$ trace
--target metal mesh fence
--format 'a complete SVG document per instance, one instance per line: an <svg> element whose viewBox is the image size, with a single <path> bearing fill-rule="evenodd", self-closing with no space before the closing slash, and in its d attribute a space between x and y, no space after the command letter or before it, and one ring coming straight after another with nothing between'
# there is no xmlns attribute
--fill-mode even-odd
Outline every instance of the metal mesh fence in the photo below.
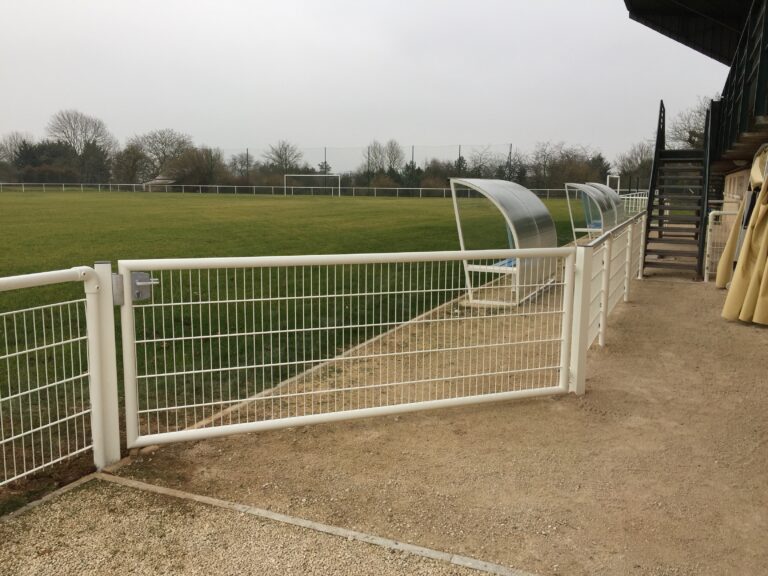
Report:
<svg viewBox="0 0 768 576"><path fill-rule="evenodd" d="M560 256L526 257L506 250L508 257L465 262L457 258L445 261L332 263L316 265L258 265L232 268L206 267L179 269L152 268L158 282L149 301L133 303L136 378L136 425L141 436L199 428L266 421L536 389L552 389L560 384L564 313L565 264L568 248Z"/></svg>
<svg viewBox="0 0 768 576"><path fill-rule="evenodd" d="M709 217L707 231L704 280L709 281L712 276L717 273L717 267L731 231L736 222L737 211L711 211Z"/></svg>
<svg viewBox="0 0 768 576"><path fill-rule="evenodd" d="M64 459L85 451L91 448L88 359L85 307L85 301L80 299L60 303L0 313L0 447L3 474L0 478L0 485L16 480Z"/></svg>

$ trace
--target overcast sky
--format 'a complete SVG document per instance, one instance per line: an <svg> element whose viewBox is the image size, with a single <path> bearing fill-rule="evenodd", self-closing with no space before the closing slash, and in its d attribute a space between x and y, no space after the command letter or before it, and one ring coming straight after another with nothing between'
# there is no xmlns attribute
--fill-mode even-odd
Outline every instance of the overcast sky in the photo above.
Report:
<svg viewBox="0 0 768 576"><path fill-rule="evenodd" d="M386 0L380 1L214 0L3 0L0 42L1 134L18 129L42 138L48 118L59 109L74 108L103 119L120 141L155 128L170 127L190 134L196 143L219 147L229 153L247 146L256 154L268 144L285 138L305 149L328 147L332 166L335 147L360 148L374 139L396 138L404 146L421 145L420 154L439 153L425 145L513 144L524 151L545 140L591 145L611 159L634 142L654 135L658 99L663 98L670 116L695 103L698 95L712 95L723 87L728 68L629 19L622 0ZM308 158L315 162L317 153L307 149Z"/></svg>

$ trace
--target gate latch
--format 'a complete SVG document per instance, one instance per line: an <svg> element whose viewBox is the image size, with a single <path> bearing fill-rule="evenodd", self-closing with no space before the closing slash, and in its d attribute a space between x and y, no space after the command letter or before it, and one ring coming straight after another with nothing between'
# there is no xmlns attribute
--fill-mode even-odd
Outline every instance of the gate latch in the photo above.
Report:
<svg viewBox="0 0 768 576"><path fill-rule="evenodd" d="M145 300L150 298L152 294L152 287L160 284L160 279L151 277L150 273L144 272L132 272L131 275L132 301L136 301Z"/></svg>

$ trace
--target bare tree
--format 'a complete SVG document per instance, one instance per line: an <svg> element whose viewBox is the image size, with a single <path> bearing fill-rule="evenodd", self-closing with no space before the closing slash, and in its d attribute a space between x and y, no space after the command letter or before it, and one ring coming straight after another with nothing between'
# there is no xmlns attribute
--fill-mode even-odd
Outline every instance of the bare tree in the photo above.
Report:
<svg viewBox="0 0 768 576"><path fill-rule="evenodd" d="M471 153L469 161L469 172L473 177L489 178L493 177L499 164L503 164L506 160L501 155L492 151L489 146L486 146L475 150Z"/></svg>
<svg viewBox="0 0 768 576"><path fill-rule="evenodd" d="M384 153L386 158L387 172L399 172L403 167L405 160L405 155L403 150L399 143L395 139L391 139L384 145Z"/></svg>
<svg viewBox="0 0 768 576"><path fill-rule="evenodd" d="M702 149L704 145L704 137L706 113L709 108L711 102L710 98L699 96L695 105L679 113L675 118L669 127L667 140L670 146L674 148L683 148ZM720 97L716 94L715 99Z"/></svg>
<svg viewBox="0 0 768 576"><path fill-rule="evenodd" d="M366 148L363 153L364 163L360 170L365 173L372 174L384 173L387 169L387 155L385 145L374 139Z"/></svg>
<svg viewBox="0 0 768 576"><path fill-rule="evenodd" d="M29 134L16 131L13 131L4 135L0 140L0 160L9 163L13 163L17 153L21 146L26 143L29 144L33 143L33 137Z"/></svg>
<svg viewBox="0 0 768 576"><path fill-rule="evenodd" d="M234 155L229 159L228 166L232 175L238 178L246 178L254 164L253 157L246 152L242 152Z"/></svg>
<svg viewBox="0 0 768 576"><path fill-rule="evenodd" d="M184 153L193 148L192 138L188 135L171 129L158 129L129 139L128 145L135 145L139 147L149 160L150 166L150 178L160 175L169 169L171 163L181 157Z"/></svg>
<svg viewBox="0 0 768 576"><path fill-rule="evenodd" d="M641 186L647 186L650 176L653 162L654 148L650 141L641 141L631 146L629 150L619 155L614 162L615 167L622 179L629 178L637 178Z"/></svg>
<svg viewBox="0 0 768 576"><path fill-rule="evenodd" d="M59 111L52 116L47 126L47 133L51 139L69 144L75 150L78 155L82 154L88 144L94 144L106 152L111 154L117 147L117 142L107 128L105 123L101 120L73 109Z"/></svg>
<svg viewBox="0 0 768 576"><path fill-rule="evenodd" d="M280 140L277 144L269 146L269 149L265 152L262 155L268 166L278 170L284 174L299 169L300 163L303 157L303 155L298 147L284 140Z"/></svg>

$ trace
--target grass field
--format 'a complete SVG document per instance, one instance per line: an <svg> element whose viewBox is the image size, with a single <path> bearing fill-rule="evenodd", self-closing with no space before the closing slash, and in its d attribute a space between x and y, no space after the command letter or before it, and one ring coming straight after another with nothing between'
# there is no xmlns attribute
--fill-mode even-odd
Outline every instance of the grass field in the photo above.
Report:
<svg viewBox="0 0 768 576"><path fill-rule="evenodd" d="M87 265L99 260L174 257L240 256L443 250L459 249L451 201L441 199L215 196L201 196L157 193L29 192L5 192L0 195L0 276ZM473 236L471 248L506 248L506 241L499 214L484 200L463 201L462 208L467 232ZM556 222L560 244L571 239L565 200L550 200L547 204Z"/></svg>

